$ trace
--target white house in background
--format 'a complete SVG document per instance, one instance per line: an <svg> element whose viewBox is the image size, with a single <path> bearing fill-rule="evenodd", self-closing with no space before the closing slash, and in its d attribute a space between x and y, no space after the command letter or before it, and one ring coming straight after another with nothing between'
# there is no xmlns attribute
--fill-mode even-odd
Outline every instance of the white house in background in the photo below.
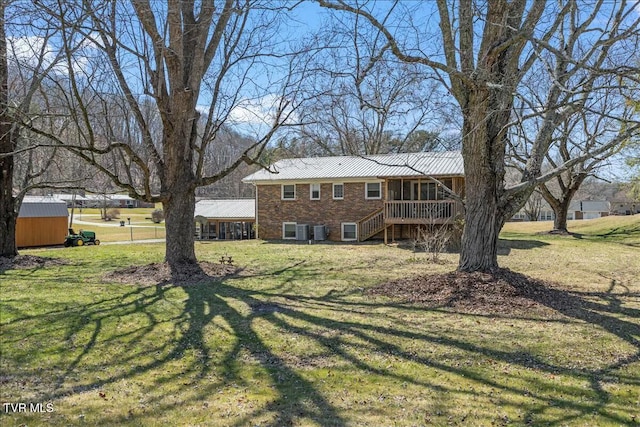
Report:
<svg viewBox="0 0 640 427"><path fill-rule="evenodd" d="M76 207L95 208L100 208L104 206L112 208L151 208L156 206L152 203L145 202L134 199L127 195L119 194L95 194L75 195L63 193L52 194L52 198L66 202L68 207L72 206L74 199Z"/></svg>
<svg viewBox="0 0 640 427"><path fill-rule="evenodd" d="M568 220L593 219L608 216L610 211L610 203L606 201L587 200L589 201L579 201L571 202L568 213Z"/></svg>
<svg viewBox="0 0 640 427"><path fill-rule="evenodd" d="M575 201L571 202L567 213L567 219L572 220L593 219L608 216L610 211L610 203L607 201L598 201L589 200L585 201ZM542 203L539 215L537 219L539 221L551 221L555 219L555 215L553 211L546 201L542 201ZM529 219L523 208L512 217L512 221L528 221Z"/></svg>
<svg viewBox="0 0 640 427"><path fill-rule="evenodd" d="M539 221L551 221L555 219L555 214L552 208L548 205L546 201L542 200L538 217L536 220ZM523 208L514 215L511 219L511 221L531 221L528 215Z"/></svg>
<svg viewBox="0 0 640 427"><path fill-rule="evenodd" d="M640 202L635 202L620 200L616 201L610 201L610 210L611 214L616 215L631 215L640 214Z"/></svg>

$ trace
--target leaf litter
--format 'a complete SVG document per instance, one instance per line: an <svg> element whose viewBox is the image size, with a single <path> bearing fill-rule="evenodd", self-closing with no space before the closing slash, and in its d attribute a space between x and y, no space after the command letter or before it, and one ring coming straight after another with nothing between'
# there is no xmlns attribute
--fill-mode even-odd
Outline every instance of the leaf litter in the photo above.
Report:
<svg viewBox="0 0 640 427"><path fill-rule="evenodd" d="M172 283L178 285L182 285L195 284L232 275L239 273L241 269L235 266L226 264L217 264L205 261L200 261L199 263L189 264L182 264L177 271L172 271L167 262L155 263L139 266L129 266L106 274L102 277L106 281L127 284L149 285L166 284Z"/></svg>
<svg viewBox="0 0 640 427"><path fill-rule="evenodd" d="M474 272L470 273L457 271L442 274L424 275L393 280L374 287L365 292L370 295L385 296L402 303L417 305L432 308L447 308L470 313L496 315L535 314L554 318L558 312L566 313L578 309L586 302L577 295L562 288L559 284L534 278L506 269L498 269L492 272Z"/></svg>

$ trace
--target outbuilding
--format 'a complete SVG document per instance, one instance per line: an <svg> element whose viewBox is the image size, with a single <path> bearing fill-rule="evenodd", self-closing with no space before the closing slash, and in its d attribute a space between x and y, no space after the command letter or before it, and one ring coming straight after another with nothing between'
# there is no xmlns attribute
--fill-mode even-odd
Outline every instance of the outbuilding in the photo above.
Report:
<svg viewBox="0 0 640 427"><path fill-rule="evenodd" d="M255 238L255 199L220 199L218 200L202 200L197 202L195 208L195 231L196 239L201 240L239 240Z"/></svg>
<svg viewBox="0 0 640 427"><path fill-rule="evenodd" d="M16 244L18 248L45 246L57 245L61 245L64 241L68 231L68 210L65 202L51 197L47 197L25 196L20 209L16 224Z"/></svg>

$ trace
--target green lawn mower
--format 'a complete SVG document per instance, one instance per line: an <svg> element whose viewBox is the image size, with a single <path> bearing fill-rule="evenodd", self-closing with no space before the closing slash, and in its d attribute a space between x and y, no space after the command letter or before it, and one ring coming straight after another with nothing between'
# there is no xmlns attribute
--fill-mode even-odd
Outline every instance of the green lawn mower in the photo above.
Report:
<svg viewBox="0 0 640 427"><path fill-rule="evenodd" d="M98 245L100 244L100 240L96 239L96 234L92 231L81 230L77 235L71 227L68 234L65 239L64 246L67 247L89 245L89 244Z"/></svg>

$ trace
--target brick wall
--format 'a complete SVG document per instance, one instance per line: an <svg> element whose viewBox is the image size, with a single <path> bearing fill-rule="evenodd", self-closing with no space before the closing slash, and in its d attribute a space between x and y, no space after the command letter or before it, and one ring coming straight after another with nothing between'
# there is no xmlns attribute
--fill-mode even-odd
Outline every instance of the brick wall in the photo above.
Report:
<svg viewBox="0 0 640 427"><path fill-rule="evenodd" d="M310 200L310 184L296 184L296 200L281 200L281 185L257 185L258 209L257 213L258 237L265 240L282 239L282 222L294 222L300 224L308 224L311 228L315 225L328 225L330 233L327 239L337 241L341 241L341 223L346 222L354 223L376 210L383 207L383 200L365 200L365 183L344 183L344 200L333 200L333 183L321 183L321 200ZM383 195L386 191L384 182L381 184Z"/></svg>

